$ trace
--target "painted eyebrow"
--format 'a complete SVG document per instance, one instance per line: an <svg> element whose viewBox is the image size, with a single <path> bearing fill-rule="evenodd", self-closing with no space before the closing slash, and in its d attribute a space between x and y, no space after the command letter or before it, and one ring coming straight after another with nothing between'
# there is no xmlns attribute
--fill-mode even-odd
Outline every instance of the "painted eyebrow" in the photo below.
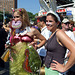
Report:
<svg viewBox="0 0 75 75"><path fill-rule="evenodd" d="M49 20L49 22L54 22L51 20ZM48 22L48 20L45 21Z"/></svg>

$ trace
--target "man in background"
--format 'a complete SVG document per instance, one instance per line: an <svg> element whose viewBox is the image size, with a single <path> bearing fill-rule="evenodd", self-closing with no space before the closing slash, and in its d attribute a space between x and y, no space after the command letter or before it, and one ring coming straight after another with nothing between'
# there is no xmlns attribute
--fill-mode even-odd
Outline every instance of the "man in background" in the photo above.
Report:
<svg viewBox="0 0 75 75"><path fill-rule="evenodd" d="M51 34L51 32L47 29L46 24L46 16L42 16L40 19L40 20L39 24L40 22L41 33L46 39L47 40L48 40ZM45 46L40 47L42 48L37 49L37 51L40 56L42 61L42 65L40 66L43 66L44 60L43 62L45 55L46 57L46 51Z"/></svg>
<svg viewBox="0 0 75 75"><path fill-rule="evenodd" d="M1 22L0 22L0 57L2 56L5 51L5 44L7 40L7 33L3 27L3 23ZM4 61L0 58L0 66L2 68L6 67L5 66Z"/></svg>

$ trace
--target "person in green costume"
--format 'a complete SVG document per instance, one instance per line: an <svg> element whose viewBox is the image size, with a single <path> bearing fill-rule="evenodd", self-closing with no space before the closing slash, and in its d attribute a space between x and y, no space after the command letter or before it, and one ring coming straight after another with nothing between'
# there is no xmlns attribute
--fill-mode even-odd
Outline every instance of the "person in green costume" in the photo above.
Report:
<svg viewBox="0 0 75 75"><path fill-rule="evenodd" d="M28 15L25 9L24 8L21 8L13 10L14 12L13 16L14 20L9 23L11 29L10 44L11 42L10 49L10 75L34 75L34 74L36 75L41 66L41 61L39 56L35 49L39 48L40 47L45 44L46 38L45 40L45 36L44 38L37 29L30 27L30 24ZM34 36L37 36L35 37L41 40L41 41L40 45L39 43L38 45L34 43ZM33 43L34 45L34 49L33 46L29 46L30 43Z"/></svg>

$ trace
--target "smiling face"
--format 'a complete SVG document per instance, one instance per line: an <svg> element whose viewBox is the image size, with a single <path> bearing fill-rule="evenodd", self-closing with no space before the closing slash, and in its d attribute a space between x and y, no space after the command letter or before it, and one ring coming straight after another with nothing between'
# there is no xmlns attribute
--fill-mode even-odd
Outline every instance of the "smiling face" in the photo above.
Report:
<svg viewBox="0 0 75 75"><path fill-rule="evenodd" d="M58 23L58 21L57 23L52 15L48 15L46 18L46 23L47 29L51 31L52 32L56 30Z"/></svg>

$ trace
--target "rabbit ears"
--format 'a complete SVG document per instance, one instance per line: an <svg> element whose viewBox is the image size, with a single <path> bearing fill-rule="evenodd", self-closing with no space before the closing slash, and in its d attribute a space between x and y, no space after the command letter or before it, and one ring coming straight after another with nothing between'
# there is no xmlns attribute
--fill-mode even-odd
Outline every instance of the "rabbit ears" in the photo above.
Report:
<svg viewBox="0 0 75 75"><path fill-rule="evenodd" d="M39 0L40 5L47 13L49 10L53 10L55 13L57 9L56 3L56 0Z"/></svg>
<svg viewBox="0 0 75 75"><path fill-rule="evenodd" d="M51 10L47 12L47 14L51 13L55 15L57 18L59 22L61 22L60 18L58 14L52 10Z"/></svg>

